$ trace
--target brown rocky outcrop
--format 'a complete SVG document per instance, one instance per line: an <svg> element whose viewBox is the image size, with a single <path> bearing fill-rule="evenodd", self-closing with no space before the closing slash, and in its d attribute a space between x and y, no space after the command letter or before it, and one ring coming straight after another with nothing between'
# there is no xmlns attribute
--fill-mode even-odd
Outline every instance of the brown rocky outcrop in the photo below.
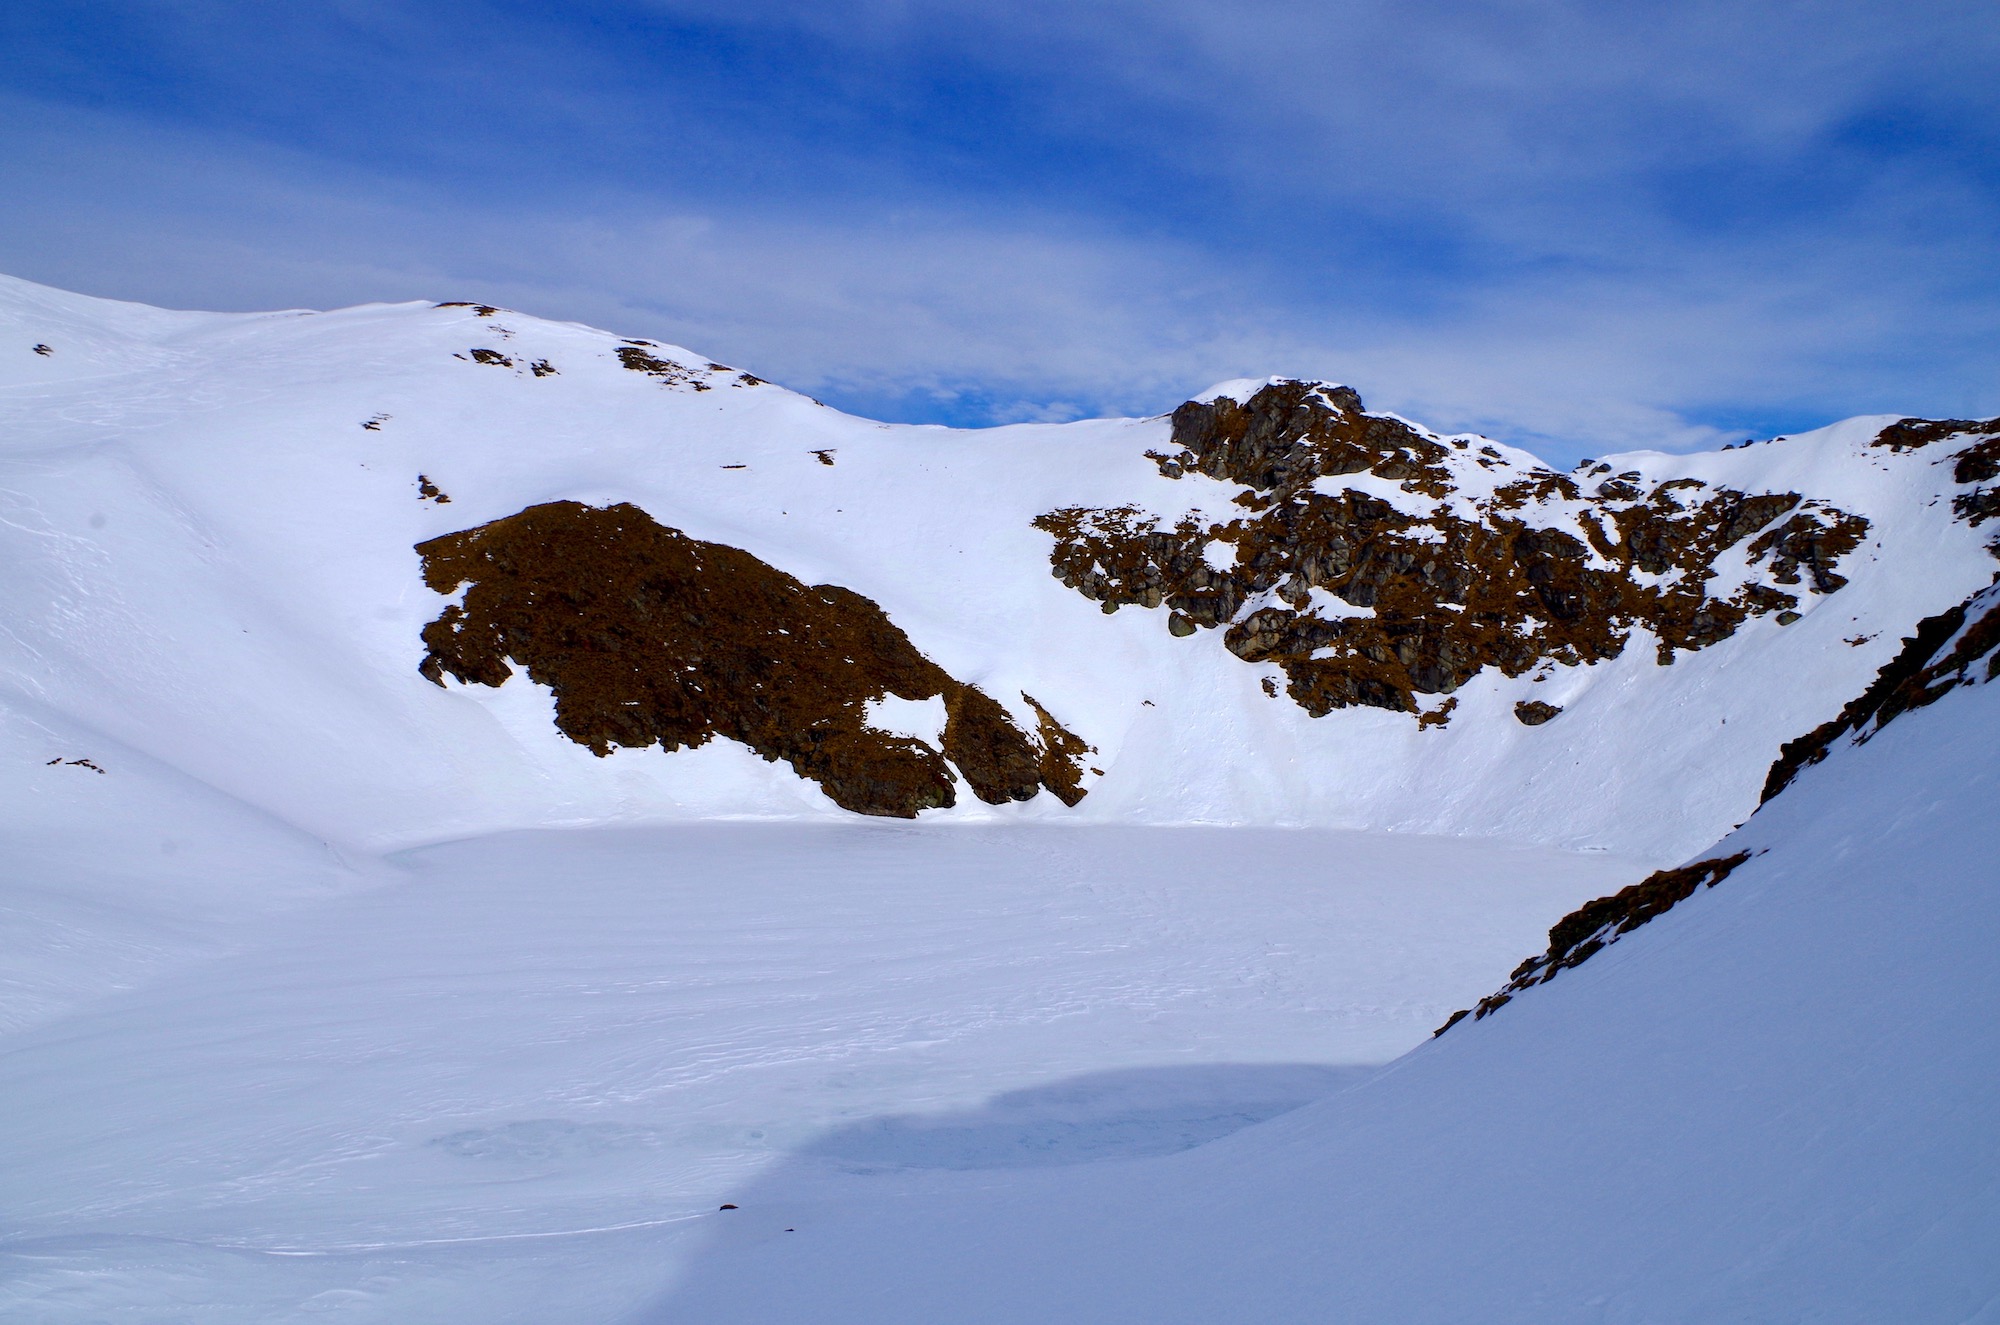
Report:
<svg viewBox="0 0 2000 1325"><path fill-rule="evenodd" d="M1239 401L1186 402L1173 413L1172 451L1146 453L1166 478L1201 477L1243 486L1231 501L1245 513L1221 523L1187 515L1171 522L1135 506L1056 509L1034 523L1053 536L1052 573L1111 613L1126 605L1168 610L1167 628L1178 637L1221 628L1225 647L1246 661L1280 667L1291 698L1315 716L1356 704L1420 714L1419 695L1451 694L1488 666L1515 677L1544 662L1591 663L1619 655L1636 628L1652 632L1661 663L1729 637L1748 619L1798 607L1791 585L1816 594L1834 593L1847 581L1834 567L1863 540L1867 521L1796 493L1750 494L1676 478L1643 490L1641 474L1597 464L1578 477L1517 463L1468 439L1439 440L1393 417L1367 414L1351 388L1278 381ZM1721 554L1742 544L1751 576L1727 594L1710 592ZM1373 484L1336 482L1347 475L1368 475Z"/></svg>
<svg viewBox="0 0 2000 1325"><path fill-rule="evenodd" d="M446 673L467 684L501 685L517 665L554 693L558 729L602 757L616 747L695 748L721 735L818 782L839 806L859 813L904 817L955 803L953 767L980 800L995 804L1030 799L1045 786L1069 805L1081 799L1081 758L1089 748L1033 701L1041 731L1030 737L992 697L951 677L919 652L873 601L837 585L808 586L742 550L690 538L628 503L599 508L557 501L417 545L426 584L438 593L467 592L424 628L422 674L441 685ZM913 701L943 696L947 716L939 747L867 726L866 705L891 695Z"/></svg>

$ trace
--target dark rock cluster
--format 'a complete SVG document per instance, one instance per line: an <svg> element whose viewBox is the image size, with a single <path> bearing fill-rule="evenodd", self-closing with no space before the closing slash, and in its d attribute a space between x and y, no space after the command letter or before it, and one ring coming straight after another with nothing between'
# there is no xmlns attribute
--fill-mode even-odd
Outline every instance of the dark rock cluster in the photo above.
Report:
<svg viewBox="0 0 2000 1325"><path fill-rule="evenodd" d="M629 503L600 508L556 501L417 545L426 584L440 594L467 592L424 628L422 674L441 685L447 673L462 682L500 686L518 666L554 693L558 729L602 757L616 747L695 748L721 735L818 782L838 805L858 813L904 817L955 803L953 767L981 800L994 804L1030 799L1045 787L1069 805L1079 801L1085 744L1032 700L1040 731L1031 737L990 696L953 678L921 654L873 601L836 585L808 586L742 550L690 538ZM890 695L914 701L943 696L947 715L940 746L868 727L865 706Z"/></svg>
<svg viewBox="0 0 2000 1325"><path fill-rule="evenodd" d="M670 386L686 387L698 392L713 389L712 378L717 375L732 375L727 384L733 387L752 387L766 384L764 380L747 372L740 372L723 364L710 362L700 369L651 353L660 347L649 341L635 340L623 343L615 353L626 369L653 377ZM832 460L822 457L822 463L832 464Z"/></svg>
<svg viewBox="0 0 2000 1325"><path fill-rule="evenodd" d="M1111 612L1125 605L1168 609L1168 629L1178 637L1220 627L1226 648L1245 661L1282 668L1290 697L1315 716L1356 704L1421 714L1419 695L1451 694L1488 666L1517 677L1543 662L1592 663L1621 654L1634 628L1652 632L1661 663L1729 637L1750 617L1793 610L1800 601L1787 587L1831 594L1847 582L1834 568L1866 535L1867 521L1794 493L1749 494L1679 478L1642 490L1641 475L1598 464L1581 477L1602 479L1587 493L1574 475L1512 466L1494 448L1442 442L1393 417L1367 414L1352 389L1283 381L1262 387L1247 401L1188 402L1172 415L1174 451L1147 453L1165 477L1200 476L1241 486L1232 501L1244 513L1224 523L1184 516L1172 523L1137 507L1059 509L1036 519L1054 538L1052 573ZM1759 574L1726 595L1709 592L1719 554L1747 541L1746 558ZM1470 497L1454 472L1474 464L1505 481ZM1362 473L1395 484L1399 499L1326 480Z"/></svg>

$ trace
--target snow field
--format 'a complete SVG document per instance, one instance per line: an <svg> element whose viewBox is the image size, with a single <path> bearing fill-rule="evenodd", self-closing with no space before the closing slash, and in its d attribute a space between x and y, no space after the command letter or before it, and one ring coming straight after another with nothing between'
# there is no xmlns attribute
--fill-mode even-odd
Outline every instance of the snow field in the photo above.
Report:
<svg viewBox="0 0 2000 1325"><path fill-rule="evenodd" d="M1493 986L1557 915L1637 874L1633 861L1476 842L1307 831L861 825L724 825L503 835L412 851L340 895L262 919L253 938L0 1041L0 1086L11 1124L0 1146L1 1309L48 1322L97 1319L125 1305L165 1321L177 1295L195 1320L275 1321L324 1292L352 1293L355 1318L391 1321L565 1319L596 1276L623 1284L629 1308L664 1290L714 1212L773 1165L900 1180L1128 1160L1205 1143L1337 1089L1423 1039L1447 1014Z"/></svg>
<svg viewBox="0 0 2000 1325"><path fill-rule="evenodd" d="M1197 1149L1136 1163L989 1175L946 1188L781 1166L735 1199L763 1220L715 1227L695 1273L633 1320L745 1322L1122 1322L1309 1321L1670 1323L1691 1321L1986 1322L2000 1318L2000 966L2000 875L1991 852L2000 688L1985 684L1900 718L1864 746L1839 750L1712 852L1761 852L1724 881L1480 1022L1466 1023L1345 1090Z"/></svg>

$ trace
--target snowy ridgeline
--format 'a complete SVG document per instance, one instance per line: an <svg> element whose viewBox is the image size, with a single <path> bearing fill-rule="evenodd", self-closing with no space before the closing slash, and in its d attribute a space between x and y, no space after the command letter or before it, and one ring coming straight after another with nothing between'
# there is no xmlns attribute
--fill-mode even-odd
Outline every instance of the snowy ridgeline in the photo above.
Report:
<svg viewBox="0 0 2000 1325"><path fill-rule="evenodd" d="M1 820L0 1319L464 1321L1975 1320L1998 1300L1992 852L1995 690L1974 684L1880 726L1881 705L1825 729L1827 756L1751 818L1778 748L1842 714L1914 631L1992 576L1950 454L1875 446L1884 418L1716 455L1615 457L1604 482L1798 493L1870 523L1839 569L1848 582L1662 665L1644 639L1609 660L1474 677L1443 726L1369 707L1312 717L1262 683L1284 678L1141 605L1111 615L1051 574L1048 511L1129 506L1170 516L1235 492L1170 457L1166 419L959 432L856 421L689 353L477 307L410 306L246 317L167 313L0 282L0 431L0 773L13 811ZM1036 730L1030 694L1093 748L1087 797L927 811L914 825L843 815L814 785L732 743L597 756L557 733L546 688L428 683L420 633L447 601L424 586L415 544L551 501L634 502L661 523L873 599L931 662ZM1744 865L1575 967L1427 1043L1446 1015L1497 991L1558 919L1668 863L1743 852ZM1444 439L1456 519L1501 496L1472 439ZM868 722L916 741L943 739L943 699L872 702ZM1718 595L1750 582L1743 546L1715 566ZM1410 490L1364 473L1353 486L1416 510ZM1948 651L1979 630L1966 617L1929 642ZM1495 465L1532 476L1533 458L1494 447ZM1529 727L1524 700L1562 711Z"/></svg>
<svg viewBox="0 0 2000 1325"><path fill-rule="evenodd" d="M338 848L365 852L517 828L741 817L832 819L842 814L816 784L726 738L693 751L621 750L601 759L554 729L550 692L518 674L502 686L425 683L422 631L450 602L425 586L415 545L550 502L631 503L661 525L748 554L807 585L836 584L874 601L925 659L998 703L1019 731L1037 732L1033 697L1088 749L1074 764L1088 794L1073 809L1051 794L992 807L969 795L924 817L956 821L1303 825L1479 835L1680 861L1747 816L1779 745L1824 721L1890 656L1912 624L1986 583L1994 562L1966 517L1949 447L1883 448L1883 417L1709 455L1621 455L1562 476L1481 437L1441 437L1390 416L1352 415L1367 435L1322 446L1318 479L1232 435L1221 413L1189 432L1163 417L964 432L857 420L690 352L479 306L406 305L248 316L169 313L0 280L0 619L0 706L39 733L0 774L16 804L69 795L82 758L104 767L106 789L151 759ZM1342 648L1405 660L1451 692L1388 697L1425 715L1365 706L1372 677L1316 676ZM1121 510L1199 529L1156 565L1091 568ZM1307 508L1349 521L1307 550L1273 544ZM1388 609L1400 582L1412 619L1382 635L1314 643ZM1516 581L1487 626L1459 625L1500 569ZM1674 525L1734 495L1752 504L1675 545ZM1451 565L1466 531L1507 547L1504 565ZM1606 612L1634 614L1614 631L1577 632ZM1288 555L1299 565L1280 583L1257 567ZM1321 388L1316 407L1360 402L1344 389ZM1363 697L1315 719L1303 705ZM1513 676L1485 656L1534 662ZM1191 625L1228 608L1234 627ZM1205 532L1236 520L1233 544ZM1321 577L1354 576L1338 597Z"/></svg>

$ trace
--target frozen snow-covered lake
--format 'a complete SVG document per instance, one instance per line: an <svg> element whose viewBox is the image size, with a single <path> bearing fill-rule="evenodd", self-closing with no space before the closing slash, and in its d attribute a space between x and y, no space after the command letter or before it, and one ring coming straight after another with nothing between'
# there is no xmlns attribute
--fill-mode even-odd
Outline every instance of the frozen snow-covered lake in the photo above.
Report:
<svg viewBox="0 0 2000 1325"><path fill-rule="evenodd" d="M1620 858L1452 839L1304 830L930 827L857 823L521 833L436 846L393 857L371 885L256 921L224 954L191 960L0 1041L2 1306L53 1322L142 1308L146 1319L270 1320L337 1307L388 1320L586 1318L663 1292L721 1204L780 1170L921 1182L924 1173L1111 1161L1187 1149L1326 1094L1421 1041L1450 1011L1493 989L1558 916L1644 873Z"/></svg>

